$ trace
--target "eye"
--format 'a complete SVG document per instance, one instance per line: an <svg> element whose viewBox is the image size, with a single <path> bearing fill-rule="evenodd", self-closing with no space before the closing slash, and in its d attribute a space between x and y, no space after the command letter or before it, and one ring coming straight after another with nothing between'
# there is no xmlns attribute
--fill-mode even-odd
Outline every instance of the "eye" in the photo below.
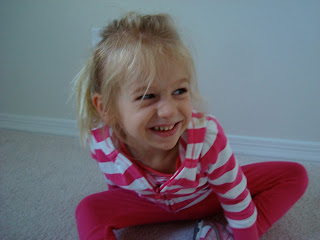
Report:
<svg viewBox="0 0 320 240"><path fill-rule="evenodd" d="M175 90L173 94L174 95L180 95L187 92L188 90L185 88L180 88L176 90Z"/></svg>
<svg viewBox="0 0 320 240"><path fill-rule="evenodd" d="M155 94L147 94L143 95L137 98L136 100L146 100L151 99L155 97Z"/></svg>

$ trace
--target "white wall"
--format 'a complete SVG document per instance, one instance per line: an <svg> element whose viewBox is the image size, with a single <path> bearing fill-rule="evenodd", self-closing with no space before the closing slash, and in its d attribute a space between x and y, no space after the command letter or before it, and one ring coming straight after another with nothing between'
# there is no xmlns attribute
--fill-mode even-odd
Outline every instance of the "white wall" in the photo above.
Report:
<svg viewBox="0 0 320 240"><path fill-rule="evenodd" d="M320 141L320 97L318 93L320 89L320 1L287 1L232 1L218 1L154 0L90 1L82 0L54 1L31 1L6 0L0 2L0 113L29 116L65 119L74 119L74 107L71 102L67 103L71 80L80 69L88 55L90 43L90 28L95 27L102 27L105 23L129 10L137 10L146 13L166 12L172 14L177 21L184 37L193 49L198 69L200 89L207 100L209 109L220 121L228 134L308 141Z"/></svg>

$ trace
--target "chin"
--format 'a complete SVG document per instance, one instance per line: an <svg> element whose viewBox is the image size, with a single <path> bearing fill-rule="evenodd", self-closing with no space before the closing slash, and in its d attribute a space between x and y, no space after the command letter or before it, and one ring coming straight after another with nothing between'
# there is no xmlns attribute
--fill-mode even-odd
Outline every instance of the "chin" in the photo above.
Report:
<svg viewBox="0 0 320 240"><path fill-rule="evenodd" d="M176 146L174 145L175 146L171 146L160 148L167 151L171 150Z"/></svg>
<svg viewBox="0 0 320 240"><path fill-rule="evenodd" d="M166 151L171 150L177 145L178 141L176 141L171 143L165 144L159 144L158 147L163 150L168 150Z"/></svg>

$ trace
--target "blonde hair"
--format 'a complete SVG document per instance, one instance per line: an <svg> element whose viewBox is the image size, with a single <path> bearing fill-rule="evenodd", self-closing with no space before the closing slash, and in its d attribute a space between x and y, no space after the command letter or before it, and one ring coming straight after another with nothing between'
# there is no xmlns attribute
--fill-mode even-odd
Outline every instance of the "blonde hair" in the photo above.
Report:
<svg viewBox="0 0 320 240"><path fill-rule="evenodd" d="M198 91L194 63L190 53L181 40L174 26L171 18L167 14L147 15L143 15L133 12L129 12L121 20L115 20L103 29L101 33L102 40L97 45L87 63L76 77L74 83L74 91L77 96L77 119L80 132L80 139L84 145L92 129L98 127L99 124L104 124L92 102L93 95L97 93L101 94L104 111L110 120L108 124L115 132L117 137L121 138L121 123L118 119L116 97L121 87L126 86L132 82L137 80L144 81L149 87L155 78L157 73L157 67L164 58L184 63L189 74L190 78L191 93L192 99L201 99Z"/></svg>

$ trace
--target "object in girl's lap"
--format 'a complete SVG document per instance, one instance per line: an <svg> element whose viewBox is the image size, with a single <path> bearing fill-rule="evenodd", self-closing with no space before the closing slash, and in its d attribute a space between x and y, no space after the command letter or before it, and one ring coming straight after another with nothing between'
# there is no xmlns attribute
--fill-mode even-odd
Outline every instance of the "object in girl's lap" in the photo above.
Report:
<svg viewBox="0 0 320 240"><path fill-rule="evenodd" d="M196 224L193 240L234 240L233 235L222 225L221 224L203 220L199 220Z"/></svg>

